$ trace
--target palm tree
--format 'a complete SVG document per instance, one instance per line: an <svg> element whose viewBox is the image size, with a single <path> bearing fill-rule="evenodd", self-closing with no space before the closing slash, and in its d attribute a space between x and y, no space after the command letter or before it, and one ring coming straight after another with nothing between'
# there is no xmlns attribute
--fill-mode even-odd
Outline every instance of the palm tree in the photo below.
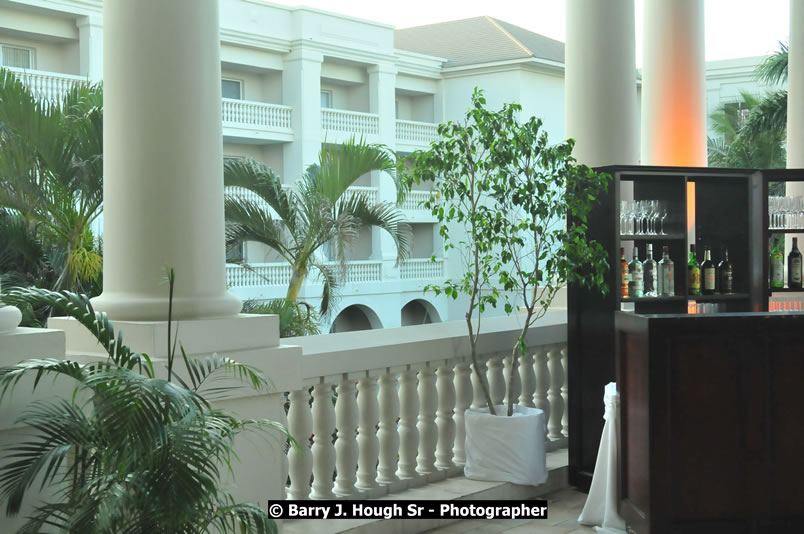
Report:
<svg viewBox="0 0 804 534"><path fill-rule="evenodd" d="M746 119L743 135L750 139L756 139L765 136L777 136L786 137L787 117L787 100L788 94L787 90L782 89L770 93L763 98L754 106ZM786 82L788 75L788 66L789 46L780 41L778 50L762 62L756 69L757 79L771 85L777 85Z"/></svg>
<svg viewBox="0 0 804 534"><path fill-rule="evenodd" d="M32 402L16 421L30 429L21 442L5 447L0 473L0 499L6 502L5 514L15 516L33 485L50 488L51 498L36 505L18 534L47 531L69 534L157 534L227 532L276 533L276 525L258 505L237 503L220 485L221 470L232 462L235 436L250 429L277 431L289 438L283 425L266 420L240 420L210 406L209 399L230 389L215 381L215 375L227 374L260 390L268 387L268 381L258 370L215 355L199 360L188 358L181 349L188 384L174 373L175 341L169 354L166 378L159 377L147 355L131 352L103 313L95 312L87 296L34 288L12 289L5 299L14 304L47 305L75 318L91 332L108 354L108 359L88 363L51 359L35 359L0 368L0 401L23 379L30 376L37 391L50 385L48 378L74 384L74 394L62 399ZM173 275L168 276L172 295Z"/></svg>
<svg viewBox="0 0 804 534"><path fill-rule="evenodd" d="M406 257L410 249L411 229L393 203L383 202L372 205L367 195L362 193L345 196L347 189L361 176L372 171L386 171L394 178L399 202L404 196L404 187L396 176L394 157L381 145L369 144L353 139L339 146L325 145L321 150L318 164L310 166L297 185L297 189L284 189L279 178L264 164L251 160L229 160L224 165L224 182L227 187L238 187L253 192L262 202L253 202L233 193L227 193L225 203L227 248L249 241L259 242L273 249L291 266L292 272L286 299L295 302L304 281L313 269L323 277L324 288L320 307L322 315L329 313L345 268L345 251L363 226L376 226L388 232L397 245L398 260ZM341 266L340 272L319 260L317 253L325 244L330 246Z"/></svg>
<svg viewBox="0 0 804 534"><path fill-rule="evenodd" d="M0 210L4 216L23 219L13 228L37 236L55 274L52 289L68 288L75 290L97 289L97 281L101 272L101 255L90 225L102 212L103 138L102 88L98 85L77 85L58 102L37 100L12 71L0 69ZM8 237L7 242L18 238Z"/></svg>

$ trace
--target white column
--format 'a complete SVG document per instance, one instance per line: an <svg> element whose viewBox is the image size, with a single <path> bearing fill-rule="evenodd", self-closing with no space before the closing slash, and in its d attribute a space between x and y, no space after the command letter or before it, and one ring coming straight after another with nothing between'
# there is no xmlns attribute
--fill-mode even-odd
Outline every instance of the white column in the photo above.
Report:
<svg viewBox="0 0 804 534"><path fill-rule="evenodd" d="M374 64L367 69L369 80L369 112L379 115L379 132L378 141L393 149L395 145L396 112L395 107L395 88L397 71L394 64ZM374 226L372 230L372 259L383 260L383 280L399 279L399 271L396 265L397 251L394 241L388 233ZM392 178L385 172L371 172L371 179L372 186L378 187L378 198L380 202L396 202L396 194Z"/></svg>
<svg viewBox="0 0 804 534"><path fill-rule="evenodd" d="M804 2L790 0L790 41L788 65L787 153L787 168L804 168ZM793 193L788 190L788 195L799 195L804 194L804 188L798 183L788 181L788 189L792 185L798 186L798 190Z"/></svg>
<svg viewBox="0 0 804 534"><path fill-rule="evenodd" d="M466 432L465 428L465 412L471 406L473 397L472 383L470 375L473 372L468 362L463 362L456 365L455 370L455 388L456 398L455 413L454 417L455 421L455 426L454 455L453 459L456 464L465 464L466 460L465 445Z"/></svg>
<svg viewBox="0 0 804 534"><path fill-rule="evenodd" d="M344 373L341 381L337 387L336 416L337 439L335 443L336 459L336 469L337 473L335 482L334 493L338 496L347 496L355 493L356 472L359 455L356 434L359 423L355 384L353 380L349 378L348 373Z"/></svg>
<svg viewBox="0 0 804 534"><path fill-rule="evenodd" d="M456 392L454 382L455 374L453 370L454 362L449 360L437 369L438 409L436 415L436 423L438 431L435 468L444 469L454 466L453 459L453 448L455 444L456 430L456 425L454 416L456 404Z"/></svg>
<svg viewBox="0 0 804 534"><path fill-rule="evenodd" d="M299 179L310 164L317 163L322 141L320 87L321 67L324 58L320 52L297 46L290 52L285 61L282 75L283 89L283 103L292 107L291 123L294 134L294 141L285 145L283 154L284 164L283 183L293 183Z"/></svg>
<svg viewBox="0 0 804 534"><path fill-rule="evenodd" d="M565 103L566 136L577 140L574 155L580 162L594 166L617 164L637 164L639 160L638 143L635 50L634 0L567 0L566 23L567 33L565 49Z"/></svg>
<svg viewBox="0 0 804 534"><path fill-rule="evenodd" d="M436 380L435 369L428 364L419 371L418 393L420 405L417 427L419 437L417 463L416 471L421 474L427 474L435 471L435 456L438 439L438 429L436 423L436 414L438 406L438 394L436 386Z"/></svg>
<svg viewBox="0 0 804 534"><path fill-rule="evenodd" d="M92 82L100 82L103 78L103 24L100 15L94 14L76 19L76 25L79 31L79 72L81 76L85 76Z"/></svg>
<svg viewBox="0 0 804 534"><path fill-rule="evenodd" d="M642 163L648 165L707 166L706 139L705 66L704 43L704 2L700 0L644 0L644 53L642 77L642 100L641 145Z"/></svg>
<svg viewBox="0 0 804 534"><path fill-rule="evenodd" d="M287 494L290 499L308 499L310 492L310 481L313 463L309 440L312 433L312 417L309 402L311 398L307 388L302 389L291 392L289 396L290 406L288 416L288 430L298 443L299 447L290 447L288 454L290 478L290 487Z"/></svg>
<svg viewBox="0 0 804 534"><path fill-rule="evenodd" d="M398 425L399 443L399 456L396 475L399 479L406 479L416 477L416 459L419 440L419 434L416 424L419 412L419 399L417 391L417 371L408 366L407 370L400 374L399 385L400 416Z"/></svg>
<svg viewBox="0 0 804 534"><path fill-rule="evenodd" d="M378 394L377 379L367 371L358 384L359 423L357 443L358 441L359 456L356 487L361 490L366 490L376 487L377 470L379 453L379 441L377 436L379 419Z"/></svg>
<svg viewBox="0 0 804 534"><path fill-rule="evenodd" d="M396 472L397 468L398 454L400 450L400 440L397 422L400 412L396 377L387 368L385 373L381 375L379 390L380 418L378 432L379 450L377 483L382 484L391 484L397 480Z"/></svg>
<svg viewBox="0 0 804 534"><path fill-rule="evenodd" d="M335 413L332 403L332 389L330 385L322 381L314 385L312 410L313 420L313 443L311 450L313 461L313 480L310 497L314 499L334 499L333 486L333 475L336 465L336 450L332 442L332 436L335 431Z"/></svg>
<svg viewBox="0 0 804 534"><path fill-rule="evenodd" d="M165 320L168 312L168 293L164 269L171 266L177 274L173 303L174 319L232 316L240 312L241 301L226 291L224 240L219 22L218 1L164 0L108 0L104 4L104 292L94 300L95 306L115 320Z"/></svg>

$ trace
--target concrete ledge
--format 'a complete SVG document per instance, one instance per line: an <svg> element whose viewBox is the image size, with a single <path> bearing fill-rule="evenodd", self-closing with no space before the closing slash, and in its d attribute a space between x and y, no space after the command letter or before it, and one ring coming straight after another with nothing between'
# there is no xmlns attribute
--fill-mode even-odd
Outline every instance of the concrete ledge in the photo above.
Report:
<svg viewBox="0 0 804 534"><path fill-rule="evenodd" d="M460 476L433 483L380 497L376 501L429 500L509 500L515 502L531 499L568 487L567 449L547 452L548 482L538 486L525 486L508 483L477 481ZM415 534L454 523L461 519L399 519L377 520L339 519L317 520L306 519L302 520L284 520L281 529L282 534L306 534L312 532L319 534L335 534L339 533L360 534L370 534L380 532L384 534ZM353 499L361 499L363 496L354 496Z"/></svg>

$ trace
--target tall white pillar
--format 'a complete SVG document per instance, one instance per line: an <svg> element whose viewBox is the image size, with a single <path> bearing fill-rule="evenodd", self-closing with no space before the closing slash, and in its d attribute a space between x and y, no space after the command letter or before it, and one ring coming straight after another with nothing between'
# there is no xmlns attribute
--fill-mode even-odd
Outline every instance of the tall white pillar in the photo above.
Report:
<svg viewBox="0 0 804 534"><path fill-rule="evenodd" d="M787 147L787 168L804 168L804 4L800 0L790 1L790 38L788 72ZM794 194L804 194L803 190ZM793 184L789 183L788 188ZM800 188L804 190L797 182Z"/></svg>
<svg viewBox="0 0 804 534"><path fill-rule="evenodd" d="M283 183L293 183L300 178L310 164L317 163L322 141L321 112L321 88L320 81L323 56L320 52L302 47L297 47L290 52L285 61L283 75L283 98L284 104L292 107L292 128L294 132L294 141L285 145L283 157L284 161Z"/></svg>
<svg viewBox="0 0 804 534"><path fill-rule="evenodd" d="M166 266L176 271L176 284L173 305L175 319L230 316L239 313L241 301L226 291L223 198L221 104L219 32L219 8L217 0L198 1L194 0L105 0L104 5L104 105L104 292L94 300L95 306L117 320L165 320L168 309L168 288L164 282Z"/></svg>
<svg viewBox="0 0 804 534"><path fill-rule="evenodd" d="M79 72L81 76L85 76L92 82L100 82L103 78L103 26L101 16L96 14L91 14L85 17L80 17L76 22L79 32Z"/></svg>
<svg viewBox="0 0 804 534"><path fill-rule="evenodd" d="M577 139L574 155L580 162L593 166L617 164L635 164L639 162L637 123L634 0L567 0L567 34L565 50L566 137Z"/></svg>
<svg viewBox="0 0 804 534"><path fill-rule="evenodd" d="M391 148L395 148L396 115L395 94L397 68L392 64L383 63L370 66L367 70L369 79L369 112L379 116L379 142ZM395 265L397 254L395 243L389 234L385 231L375 227L372 231L372 258L384 260L383 271L383 280L399 278L399 272ZM371 176L371 182L373 186L378 187L379 202L396 202L396 193L393 181L387 173L374 171Z"/></svg>
<svg viewBox="0 0 804 534"><path fill-rule="evenodd" d="M644 0L644 47L642 85L641 158L643 164L652 165L687 166L707 166L706 137L705 67L704 40L704 0Z"/></svg>

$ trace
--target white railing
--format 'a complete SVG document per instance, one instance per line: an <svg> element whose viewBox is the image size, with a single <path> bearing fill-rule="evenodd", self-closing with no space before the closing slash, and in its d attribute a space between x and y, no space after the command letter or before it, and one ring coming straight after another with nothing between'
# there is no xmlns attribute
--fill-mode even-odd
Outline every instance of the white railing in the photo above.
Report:
<svg viewBox="0 0 804 534"><path fill-rule="evenodd" d="M358 186L350 186L341 198L347 201L358 194L365 194L370 206L376 205L378 202L378 188L374 187Z"/></svg>
<svg viewBox="0 0 804 534"><path fill-rule="evenodd" d="M327 130L352 133L366 135L375 135L379 133L379 116L375 114L327 108L322 108L321 113L322 129Z"/></svg>
<svg viewBox="0 0 804 534"><path fill-rule="evenodd" d="M438 258L434 261L428 258L426 259L408 259L403 261L400 266L400 279L443 279L445 275L444 272L444 260Z"/></svg>
<svg viewBox="0 0 804 534"><path fill-rule="evenodd" d="M439 137L437 129L438 124L406 120L396 120L396 139L411 142L418 144L428 145Z"/></svg>
<svg viewBox="0 0 804 534"><path fill-rule="evenodd" d="M412 190L407 193L404 201L402 205L402 209L407 210L418 210L431 211L421 205L422 203L430 198L430 191Z"/></svg>
<svg viewBox="0 0 804 534"><path fill-rule="evenodd" d="M382 265L382 261L364 260L358 261L350 261L346 263L346 270L345 274L347 283L354 283L377 282L381 281ZM330 261L325 263L338 271L340 268L340 264L334 261Z"/></svg>
<svg viewBox="0 0 804 534"><path fill-rule="evenodd" d="M289 263L252 263L244 265L226 264L227 287L288 286L290 282L292 271Z"/></svg>
<svg viewBox="0 0 804 534"><path fill-rule="evenodd" d="M291 118L292 108L288 106L257 102L222 98L222 120L224 124L241 125L274 129L291 130Z"/></svg>
<svg viewBox="0 0 804 534"><path fill-rule="evenodd" d="M486 406L471 364L464 322L453 322L422 326L286 339L282 342L302 346L302 388L289 392L288 426L301 448L289 447L287 456L290 484L286 491L288 499L373 498L462 474L466 457L464 410ZM520 359L520 387L512 393L518 403L544 410L547 422L545 441L548 450L566 447L569 428L566 416L567 384L566 315L550 313L540 321L543 326L531 328L527 340L528 354ZM487 319L479 341L480 367L488 381L493 402L506 403L504 377L511 365L509 350L519 333L518 316Z"/></svg>
<svg viewBox="0 0 804 534"><path fill-rule="evenodd" d="M38 100L46 100L52 102L56 102L60 100L76 85L85 85L89 83L87 78L85 77L49 72L8 67L3 67L8 70L15 73L17 77L23 84L33 95Z"/></svg>

